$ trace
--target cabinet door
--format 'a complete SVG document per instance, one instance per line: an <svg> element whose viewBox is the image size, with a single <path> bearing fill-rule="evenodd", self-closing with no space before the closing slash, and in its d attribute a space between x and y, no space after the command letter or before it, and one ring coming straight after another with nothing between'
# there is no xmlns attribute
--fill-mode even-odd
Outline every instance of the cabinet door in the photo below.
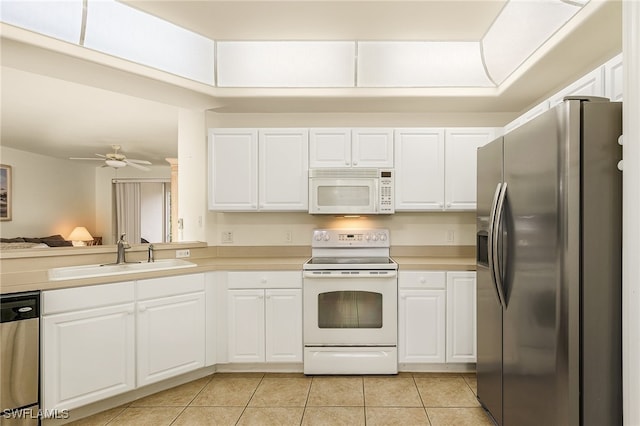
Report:
<svg viewBox="0 0 640 426"><path fill-rule="evenodd" d="M562 103L565 96L604 96L604 88L603 75L604 71L603 67L599 67L562 90L550 98L550 108L552 108L561 103Z"/></svg>
<svg viewBox="0 0 640 426"><path fill-rule="evenodd" d="M394 145L396 169L395 180L395 211L402 211L442 210L444 206L444 130L439 128L427 129L399 129L395 131Z"/></svg>
<svg viewBox="0 0 640 426"><path fill-rule="evenodd" d="M309 130L309 147L310 151L309 160L309 167L313 168L330 167L351 167L351 130L343 128L318 128Z"/></svg>
<svg viewBox="0 0 640 426"><path fill-rule="evenodd" d="M612 101L623 101L623 54L618 55L606 63L604 71L605 75L605 97L609 98Z"/></svg>
<svg viewBox="0 0 640 426"><path fill-rule="evenodd" d="M298 289L270 289L265 291L265 308L266 358L266 362L302 362L303 343L302 338L302 291Z"/></svg>
<svg viewBox="0 0 640 426"><path fill-rule="evenodd" d="M304 129L271 129L259 131L259 210L280 211L308 211L308 131Z"/></svg>
<svg viewBox="0 0 640 426"><path fill-rule="evenodd" d="M228 290L228 362L265 362L265 332L264 309L264 290L259 289L255 290Z"/></svg>
<svg viewBox="0 0 640 426"><path fill-rule="evenodd" d="M447 272L447 362L453 362L472 363L476 361L476 272Z"/></svg>
<svg viewBox="0 0 640 426"><path fill-rule="evenodd" d="M59 409L72 409L134 389L135 385L135 344L134 307L133 303L43 316L42 323L43 408L48 410Z"/></svg>
<svg viewBox="0 0 640 426"><path fill-rule="evenodd" d="M398 340L399 362L404 363L445 363L445 290L399 290L399 336Z"/></svg>
<svg viewBox="0 0 640 426"><path fill-rule="evenodd" d="M445 210L475 210L476 206L477 168L477 149L491 141L496 133L494 128L460 128L458 129L446 129L445 134Z"/></svg>
<svg viewBox="0 0 640 426"><path fill-rule="evenodd" d="M209 150L208 154L209 172L209 209L221 211L251 211L257 209L258 193L258 139L256 130L246 129L209 129Z"/></svg>
<svg viewBox="0 0 640 426"><path fill-rule="evenodd" d="M352 133L352 167L393 168L394 164L393 151L393 130L389 129L383 129L374 128L370 129L355 129Z"/></svg>
<svg viewBox="0 0 640 426"><path fill-rule="evenodd" d="M137 307L138 312L137 335L138 386L142 386L181 374L204 366L205 350L205 292L194 293L149 300L138 302Z"/></svg>

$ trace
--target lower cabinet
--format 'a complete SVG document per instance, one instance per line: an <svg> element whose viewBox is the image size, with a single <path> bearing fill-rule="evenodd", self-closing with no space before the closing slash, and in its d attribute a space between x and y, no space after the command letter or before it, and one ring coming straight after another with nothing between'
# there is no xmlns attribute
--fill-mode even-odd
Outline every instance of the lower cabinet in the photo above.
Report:
<svg viewBox="0 0 640 426"><path fill-rule="evenodd" d="M100 286L48 291L43 292L42 327L42 387L43 409L72 409L128 391L135 388L135 328L134 281Z"/></svg>
<svg viewBox="0 0 640 426"><path fill-rule="evenodd" d="M472 363L476 361L476 285L475 272L459 271L399 271L399 333L398 346L400 363Z"/></svg>
<svg viewBox="0 0 640 426"><path fill-rule="evenodd" d="M147 296L148 300L138 300L137 307L137 386L143 386L203 367L205 360L205 307L204 276L200 274L138 281L138 298Z"/></svg>
<svg viewBox="0 0 640 426"><path fill-rule="evenodd" d="M72 409L204 366L205 348L204 274L189 275L47 291L42 292L42 405L44 409Z"/></svg>
<svg viewBox="0 0 640 426"><path fill-rule="evenodd" d="M290 362L302 362L303 343L302 338L302 301L301 274L297 272L229 272L227 300L228 318L228 361L232 363ZM279 286L291 288L254 288L257 287L277 287Z"/></svg>
<svg viewBox="0 0 640 426"><path fill-rule="evenodd" d="M459 271L461 272L447 272L447 343L446 356L447 362L458 362L469 363L476 362L476 272Z"/></svg>

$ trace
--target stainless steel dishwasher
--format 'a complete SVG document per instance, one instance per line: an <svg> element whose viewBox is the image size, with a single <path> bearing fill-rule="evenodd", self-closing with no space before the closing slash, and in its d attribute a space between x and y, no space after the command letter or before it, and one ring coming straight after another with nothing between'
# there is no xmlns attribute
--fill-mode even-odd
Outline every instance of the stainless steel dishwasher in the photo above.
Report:
<svg viewBox="0 0 640 426"><path fill-rule="evenodd" d="M39 327L40 305L40 292L26 292L0 295L0 401L2 409L0 420L0 425L40 425L39 417Z"/></svg>

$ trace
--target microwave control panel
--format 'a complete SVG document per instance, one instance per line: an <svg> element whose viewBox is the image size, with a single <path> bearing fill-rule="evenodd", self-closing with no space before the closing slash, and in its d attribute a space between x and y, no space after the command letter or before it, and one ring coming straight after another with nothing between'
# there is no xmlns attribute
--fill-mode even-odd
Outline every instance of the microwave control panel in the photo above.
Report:
<svg viewBox="0 0 640 426"><path fill-rule="evenodd" d="M390 214L395 212L394 199L393 170L385 170L383 169L378 172L380 173L379 180L379 213L384 214Z"/></svg>

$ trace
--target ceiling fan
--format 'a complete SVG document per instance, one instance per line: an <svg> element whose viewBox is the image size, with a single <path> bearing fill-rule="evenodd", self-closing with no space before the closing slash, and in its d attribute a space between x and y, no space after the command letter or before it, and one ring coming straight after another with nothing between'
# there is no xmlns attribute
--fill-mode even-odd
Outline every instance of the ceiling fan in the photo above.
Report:
<svg viewBox="0 0 640 426"><path fill-rule="evenodd" d="M121 149L121 145L111 145L114 151L113 153L108 153L104 155L100 154L95 154L98 158L87 158L71 157L70 160L83 160L104 161L105 163L102 167L122 168L128 165L141 170L146 171L150 170L148 167L142 166L142 164L149 165L153 164L145 160L127 159L126 156L118 151Z"/></svg>

